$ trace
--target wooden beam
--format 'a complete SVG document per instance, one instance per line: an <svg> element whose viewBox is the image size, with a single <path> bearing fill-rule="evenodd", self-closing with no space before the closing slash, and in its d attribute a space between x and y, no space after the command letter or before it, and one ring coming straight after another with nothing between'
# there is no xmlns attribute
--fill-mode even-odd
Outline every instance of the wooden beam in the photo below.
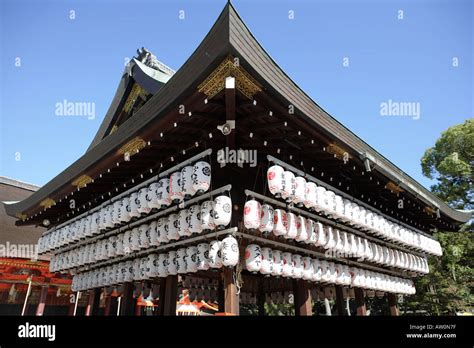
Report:
<svg viewBox="0 0 474 348"><path fill-rule="evenodd" d="M171 275L166 278L165 291L165 297L163 305L163 315L168 316L176 316L177 295L177 291L178 275Z"/></svg>
<svg viewBox="0 0 474 348"><path fill-rule="evenodd" d="M310 289L307 282L301 279L294 279L293 282L294 306L295 306L295 316L312 316L312 303Z"/></svg>
<svg viewBox="0 0 474 348"><path fill-rule="evenodd" d="M44 314L44 310L46 305L47 297L49 286L42 286L41 289L39 303L36 310L36 316L41 316Z"/></svg>
<svg viewBox="0 0 474 348"><path fill-rule="evenodd" d="M357 315L360 316L366 316L367 314L365 302L364 292L362 288L356 288L354 289L355 293L355 297L357 309Z"/></svg>
<svg viewBox="0 0 474 348"><path fill-rule="evenodd" d="M397 304L397 295L395 294L389 293L388 295L388 299L390 310L391 317L392 316L398 316L400 315L399 310Z"/></svg>
<svg viewBox="0 0 474 348"><path fill-rule="evenodd" d="M239 315L239 296L237 293L237 288L233 281L235 269L231 268L225 266L222 271L223 275L224 291L224 312L228 314Z"/></svg>
<svg viewBox="0 0 474 348"><path fill-rule="evenodd" d="M236 121L236 98L235 77L227 77L225 84L226 89L225 90L225 96L226 118L226 122L232 123ZM227 146L231 149L236 149L236 131L235 129L230 132L227 136Z"/></svg>
<svg viewBox="0 0 474 348"><path fill-rule="evenodd" d="M337 312L339 316L345 316L347 313L344 307L345 303L343 295L343 290L342 286L338 285L335 286L336 294L336 304Z"/></svg>

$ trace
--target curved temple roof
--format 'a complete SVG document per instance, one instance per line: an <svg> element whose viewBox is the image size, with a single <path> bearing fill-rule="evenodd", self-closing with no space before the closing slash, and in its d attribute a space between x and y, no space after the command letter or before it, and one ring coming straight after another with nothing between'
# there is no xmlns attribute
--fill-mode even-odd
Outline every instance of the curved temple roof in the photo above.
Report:
<svg viewBox="0 0 474 348"><path fill-rule="evenodd" d="M70 183L94 165L132 138L138 132L154 121L160 119L179 98L192 87L196 86L209 73L211 68L230 54L239 57L241 62L247 69L267 90L280 99L295 106L295 111L312 124L323 127L333 138L361 157L370 159L373 168L431 207L435 207L457 224L467 222L472 214L454 210L409 176L331 116L320 107L292 81L266 52L253 36L229 2L205 38L185 63L174 75L165 69L153 69L135 59L131 65L131 73L126 69L105 119L87 152L70 166L31 196L20 202L6 206L7 214L14 216L31 210L43 200ZM154 95L136 113L115 131L106 135L120 106L124 101L127 89L134 80L148 92Z"/></svg>

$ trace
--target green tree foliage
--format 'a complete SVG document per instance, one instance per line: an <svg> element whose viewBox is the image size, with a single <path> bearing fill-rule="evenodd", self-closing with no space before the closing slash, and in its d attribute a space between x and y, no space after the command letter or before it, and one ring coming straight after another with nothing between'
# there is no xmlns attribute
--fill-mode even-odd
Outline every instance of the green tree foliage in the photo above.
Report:
<svg viewBox="0 0 474 348"><path fill-rule="evenodd" d="M429 315L445 315L474 310L474 297L472 290L474 283L474 254L473 225L472 221L461 228L461 232L439 232L435 233L443 249L443 257L429 257L430 273L416 281L417 294L406 299L401 308L409 313L425 313ZM453 208L469 210L474 209L473 196L474 156L474 120L471 119L462 124L454 126L445 131L437 141L434 147L427 150L421 160L422 169L425 176L438 181L432 186L431 190Z"/></svg>
<svg viewBox="0 0 474 348"><path fill-rule="evenodd" d="M425 176L431 179L435 179L439 182L432 186L431 190L451 206L457 209L474 209L474 203L473 181L474 177L474 119L470 119L462 124L451 127L443 133L436 143L434 147L427 149L421 160L422 169Z"/></svg>

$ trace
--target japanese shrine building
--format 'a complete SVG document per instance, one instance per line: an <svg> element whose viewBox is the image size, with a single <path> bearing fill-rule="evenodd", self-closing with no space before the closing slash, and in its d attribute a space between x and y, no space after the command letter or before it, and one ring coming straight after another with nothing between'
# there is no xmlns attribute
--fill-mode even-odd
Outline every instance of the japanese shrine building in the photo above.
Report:
<svg viewBox="0 0 474 348"><path fill-rule="evenodd" d="M239 303L256 304L262 314L264 301L286 302L288 293L293 293L296 314L312 315L311 299L335 298L339 305L344 297L356 298L358 314L365 315L364 296L387 296L393 314L397 314L395 294L414 292L411 280L427 272L426 256L430 254L439 255L439 245L432 235L435 230L456 231L471 215L451 208L322 109L290 79L255 39L232 5L228 3L207 35L187 61L175 73L143 48L125 69L113 100L96 135L84 155L33 194L18 203L5 205L8 214L17 218L16 225L49 225L44 237L43 251L58 259L56 271L72 273L83 281L76 290L96 295L105 287L121 293L120 313L134 314L138 286L150 289L152 283L159 286L150 296L159 299L158 314L175 315L178 289L192 286L202 281L212 284L210 293L196 295L218 302L220 313L239 315ZM79 260L74 250L92 250L92 244L112 239L146 223L147 228L156 229L157 220L182 213L186 222L192 220L190 206L218 196L230 196L232 216L227 225L204 228L202 232L179 234L178 238L151 240L128 252L107 249L98 259ZM90 233L92 214L143 188L154 189L152 184L179 171L179 178L185 178L184 168L203 160L210 164L212 175L209 188L189 194L175 193L172 176L169 192L178 194L165 206L156 203L124 223L110 211L111 222ZM208 252L214 251L212 241L221 241L230 235L233 239L220 244L215 258L226 257L220 267L213 258L211 267L182 271L178 261L168 259L180 250L211 242ZM164 252L169 263L177 262L178 271L167 269L166 276L150 276L154 271L148 268L142 276L124 282L120 274L102 277L102 272L118 272L126 262L150 257L150 264ZM282 275L277 270L283 263L270 254L272 269L250 271L248 258L255 256L264 261L269 249L274 254L290 253L294 269L292 275ZM317 208L317 203L304 196L299 200L296 183L287 195L287 181L308 185L306 192L319 187L331 197L337 196L335 208ZM261 217L271 214L269 231L245 218L244 212L252 213L255 208ZM330 257L327 250L358 251L354 243L365 244L365 260L355 255ZM271 187L269 181L281 167L285 172L281 188ZM238 242L238 261L230 261L232 252L224 248ZM363 222L346 212L348 208L364 212ZM274 233L279 218L285 219L286 232ZM296 217L297 237L287 234ZM194 256L186 255L186 268ZM265 255L248 256L255 250ZM55 233L61 236L52 238L46 236ZM316 274L319 266L324 276ZM249 163L254 154L256 162ZM90 277L99 278L97 284Z"/></svg>

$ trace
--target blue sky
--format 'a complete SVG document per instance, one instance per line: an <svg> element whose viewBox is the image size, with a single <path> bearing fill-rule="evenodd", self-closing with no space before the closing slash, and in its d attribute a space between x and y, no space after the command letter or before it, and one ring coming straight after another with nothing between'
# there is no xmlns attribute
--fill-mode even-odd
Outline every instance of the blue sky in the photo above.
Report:
<svg viewBox="0 0 474 348"><path fill-rule="evenodd" d="M411 176L427 187L431 182L421 175L420 159L426 149L434 144L442 131L473 116L473 3L467 0L355 1L288 1L264 1L234 0L233 4L259 42L296 83L324 109ZM125 1L95 0L69 1L0 0L0 115L1 141L0 174L40 185L44 184L72 163L85 152L109 106L124 68L125 59L133 56L137 48L145 46L166 64L175 69L181 66L205 36L225 4L225 0L189 1ZM55 116L55 104L64 100L95 103L96 118ZM380 104L387 101L420 103L420 118L380 116ZM185 20L179 18L179 10L184 10ZM345 57L349 58L349 66L342 65ZM289 11L293 11L295 19L289 19ZM457 58L458 66L453 67L453 58Z"/></svg>

